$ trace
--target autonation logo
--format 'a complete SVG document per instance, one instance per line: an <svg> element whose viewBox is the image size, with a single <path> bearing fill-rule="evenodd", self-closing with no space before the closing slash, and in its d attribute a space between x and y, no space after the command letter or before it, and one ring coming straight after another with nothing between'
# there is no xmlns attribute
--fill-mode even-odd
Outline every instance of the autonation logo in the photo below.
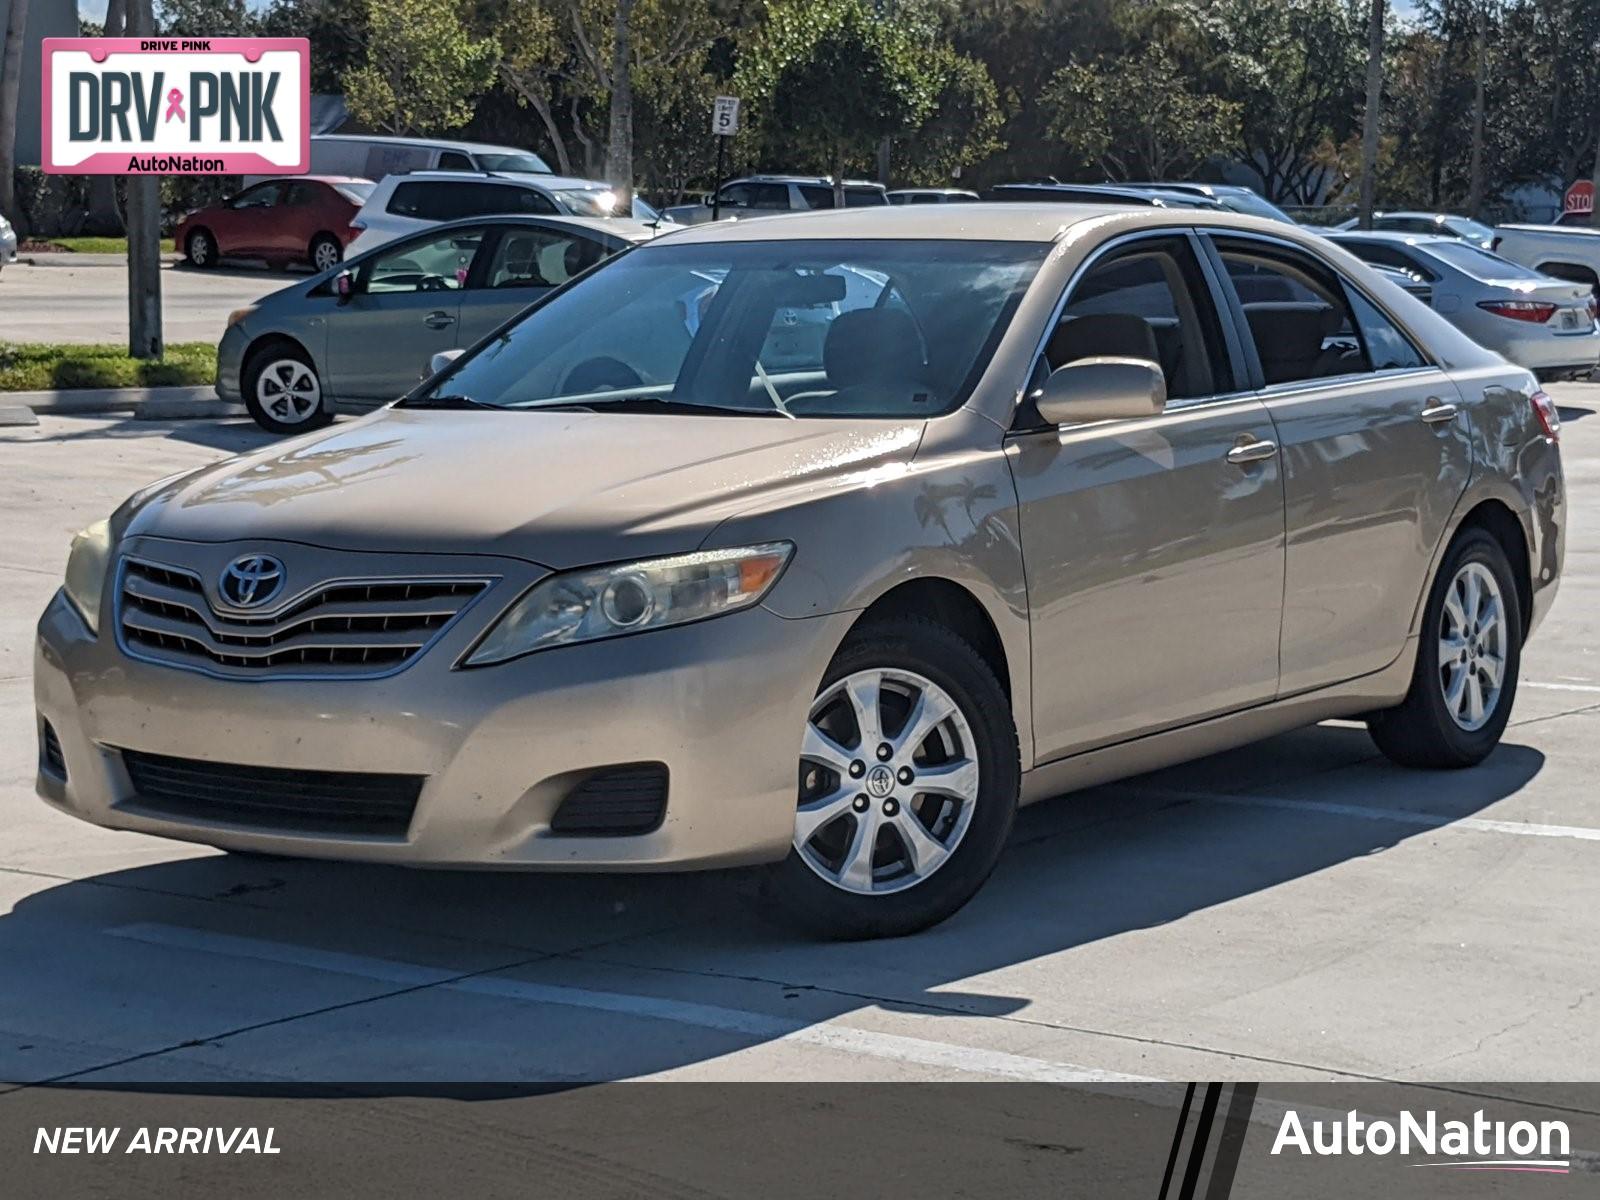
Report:
<svg viewBox="0 0 1600 1200"><path fill-rule="evenodd" d="M1570 1170L1570 1136L1567 1124L1559 1120L1539 1122L1490 1120L1481 1109L1474 1113L1470 1122L1459 1120L1440 1121L1433 1110L1421 1116L1402 1110L1396 1120L1374 1119L1349 1110L1342 1118L1305 1121L1291 1108L1284 1113L1271 1152L1274 1156L1295 1151L1305 1156L1422 1156L1430 1160L1406 1165L1467 1170L1567 1174Z"/></svg>

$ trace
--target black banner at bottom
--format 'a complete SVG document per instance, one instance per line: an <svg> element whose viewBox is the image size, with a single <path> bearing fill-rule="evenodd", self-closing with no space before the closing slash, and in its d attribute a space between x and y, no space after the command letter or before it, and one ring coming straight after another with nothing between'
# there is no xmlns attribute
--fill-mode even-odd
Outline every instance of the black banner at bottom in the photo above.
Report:
<svg viewBox="0 0 1600 1200"><path fill-rule="evenodd" d="M1069 1196L1196 1200L1239 1198L1558 1196L1600 1194L1600 1084L753 1084L636 1082L583 1085L35 1086L0 1094L0 1193L14 1197L369 1196L755 1197Z"/></svg>

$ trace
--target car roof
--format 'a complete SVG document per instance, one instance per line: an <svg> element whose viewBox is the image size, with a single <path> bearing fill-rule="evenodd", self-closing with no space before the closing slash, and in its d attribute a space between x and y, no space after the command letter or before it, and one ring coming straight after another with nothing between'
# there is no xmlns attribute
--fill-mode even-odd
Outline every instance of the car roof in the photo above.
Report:
<svg viewBox="0 0 1600 1200"><path fill-rule="evenodd" d="M722 186L745 182L818 184L830 187L834 184L830 177L815 175L781 174L751 174L727 180ZM854 179L843 180L846 187L882 188L884 185L875 181Z"/></svg>
<svg viewBox="0 0 1600 1200"><path fill-rule="evenodd" d="M298 176L285 177L287 181L300 180L330 184L350 183L373 184L372 180L359 176L328 174L310 174Z"/></svg>
<svg viewBox="0 0 1600 1200"><path fill-rule="evenodd" d="M1379 210L1374 213L1374 219L1394 218L1409 219L1417 219L1441 223L1450 219L1466 220L1470 219L1457 214L1439 213L1409 210Z"/></svg>
<svg viewBox="0 0 1600 1200"><path fill-rule="evenodd" d="M536 227L565 226L578 230L604 233L632 242L650 241L658 233L650 224L629 218L599 218L575 216L564 214L489 213L445 222L430 223L424 227L398 235L392 242L435 231L448 231L454 228L475 228L485 224L506 225L524 225Z"/></svg>
<svg viewBox="0 0 1600 1200"><path fill-rule="evenodd" d="M1131 231L1146 228L1193 226L1197 221L1213 228L1263 232L1299 244L1315 245L1315 235L1303 234L1279 221L1220 210L1205 210L1065 202L990 202L962 205L880 206L824 210L720 221L662 231L656 241L671 244L770 241L812 239L875 239L1046 242L1058 241L1073 228L1097 221Z"/></svg>
<svg viewBox="0 0 1600 1200"><path fill-rule="evenodd" d="M1459 239L1430 234L1420 234L1389 230L1378 230L1364 231L1357 229L1345 229L1329 232L1323 235L1334 241L1343 241L1361 239L1400 245L1413 245L1425 247L1442 243L1458 243Z"/></svg>
<svg viewBox="0 0 1600 1200"><path fill-rule="evenodd" d="M535 152L520 147L436 138L383 135L348 134L313 134L312 141L325 141L361 143L376 143L396 145L415 145L467 151L506 152L530 154Z"/></svg>
<svg viewBox="0 0 1600 1200"><path fill-rule="evenodd" d="M895 195L922 194L934 194L975 195L978 194L970 189L950 187L907 187L903 188L890 189L888 194Z"/></svg>
<svg viewBox="0 0 1600 1200"><path fill-rule="evenodd" d="M432 169L386 175L381 184L388 184L391 179L396 184L407 181L449 182L466 181L501 183L547 189L586 190L600 191L608 190L610 186L604 182L539 172L488 172Z"/></svg>

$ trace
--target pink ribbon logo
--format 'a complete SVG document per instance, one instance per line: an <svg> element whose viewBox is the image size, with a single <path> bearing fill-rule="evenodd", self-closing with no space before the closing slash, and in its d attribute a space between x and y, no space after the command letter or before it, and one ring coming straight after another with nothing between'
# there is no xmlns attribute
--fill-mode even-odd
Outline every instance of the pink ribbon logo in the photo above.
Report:
<svg viewBox="0 0 1600 1200"><path fill-rule="evenodd" d="M183 94L179 88L173 88L168 94L168 107L165 115L164 122L169 122L175 117L181 121L186 120L186 116L182 106Z"/></svg>

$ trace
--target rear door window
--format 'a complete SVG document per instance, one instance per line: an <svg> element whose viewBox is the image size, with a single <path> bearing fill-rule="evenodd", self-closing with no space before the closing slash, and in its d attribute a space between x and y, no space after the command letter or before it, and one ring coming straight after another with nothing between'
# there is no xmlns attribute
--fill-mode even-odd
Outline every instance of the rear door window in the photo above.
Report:
<svg viewBox="0 0 1600 1200"><path fill-rule="evenodd" d="M516 288L549 288L557 286L603 259L607 253L605 246L586 237L544 229L511 227L503 231L483 281L483 286L493 289Z"/></svg>
<svg viewBox="0 0 1600 1200"><path fill-rule="evenodd" d="M1214 240L1245 316L1246 333L1253 342L1267 386L1387 370L1417 368L1428 364L1404 332L1329 265L1300 250L1273 243L1218 237Z"/></svg>

